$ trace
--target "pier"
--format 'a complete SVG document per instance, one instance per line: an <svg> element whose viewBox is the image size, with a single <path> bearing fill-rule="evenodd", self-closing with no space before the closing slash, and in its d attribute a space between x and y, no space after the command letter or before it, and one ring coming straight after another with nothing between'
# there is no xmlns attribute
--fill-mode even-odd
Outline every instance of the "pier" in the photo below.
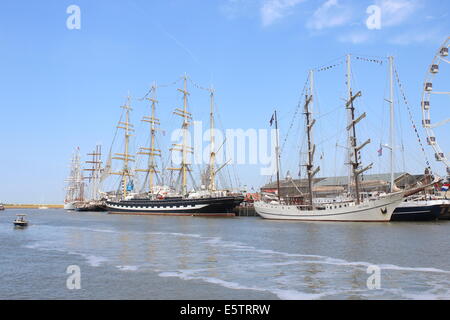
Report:
<svg viewBox="0 0 450 320"><path fill-rule="evenodd" d="M252 205L243 206L241 205L242 206L237 206L234 211L235 211L236 216L243 217L257 217L258 215L255 210L254 206Z"/></svg>

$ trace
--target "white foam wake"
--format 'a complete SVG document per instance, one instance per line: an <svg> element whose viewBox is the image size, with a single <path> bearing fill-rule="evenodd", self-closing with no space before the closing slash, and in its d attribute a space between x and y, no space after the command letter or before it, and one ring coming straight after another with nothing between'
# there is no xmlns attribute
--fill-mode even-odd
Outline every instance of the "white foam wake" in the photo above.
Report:
<svg viewBox="0 0 450 320"><path fill-rule="evenodd" d="M122 234L126 232L128 236L136 236L155 235L163 243L167 242L170 250L177 250L175 254L192 258L187 265L187 269L179 270L174 265L173 252L168 252L163 257L164 261L157 261L151 265L147 264L149 270L156 271L160 277L174 277L184 280L197 280L236 290L249 290L272 293L281 299L321 299L333 295L353 295L373 297L372 293L365 289L365 279L361 284L361 288L339 288L344 283L334 284L332 277L341 272L340 275L356 271L365 274L366 269L375 263L363 261L351 261L327 256L297 253L292 253L256 247L242 242L224 240L220 237L203 236L199 234L154 231L124 231L106 228L74 227L62 227L67 229L108 234ZM27 245L29 249L62 251L66 253L81 255L92 267L98 267L109 262L114 263L116 268L123 271L137 271L143 266L134 264L130 265L117 265L117 256L104 257L89 253L67 249L61 241L44 240ZM415 273L431 273L450 274L450 271L429 267L408 267L391 264L378 264L381 270L396 271L411 273L416 277ZM417 293L395 292L386 287L383 292L411 299L423 297L448 297L448 291ZM190 252L178 251L181 243L188 241ZM216 253L215 259L205 259L205 254L211 251L212 246ZM319 286L311 288L300 281L309 281L318 282ZM201 269L195 268L205 263L209 263L209 268ZM221 276L212 277L208 274L212 269ZM315 271L311 265L322 265L319 272ZM349 268L326 268L327 265ZM268 272L269 276L262 278L263 272ZM282 275L275 279L276 272ZM259 285L253 287L254 282ZM343 285L347 286L348 282Z"/></svg>

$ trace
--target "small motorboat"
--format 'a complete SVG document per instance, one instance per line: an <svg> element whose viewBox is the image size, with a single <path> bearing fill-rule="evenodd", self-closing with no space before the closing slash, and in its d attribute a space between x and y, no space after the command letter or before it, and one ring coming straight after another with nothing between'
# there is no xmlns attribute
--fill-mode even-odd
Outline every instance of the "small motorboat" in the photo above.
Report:
<svg viewBox="0 0 450 320"><path fill-rule="evenodd" d="M25 219L26 215L24 214L18 214L16 218L13 222L14 225L18 227L26 227L28 225L28 221Z"/></svg>

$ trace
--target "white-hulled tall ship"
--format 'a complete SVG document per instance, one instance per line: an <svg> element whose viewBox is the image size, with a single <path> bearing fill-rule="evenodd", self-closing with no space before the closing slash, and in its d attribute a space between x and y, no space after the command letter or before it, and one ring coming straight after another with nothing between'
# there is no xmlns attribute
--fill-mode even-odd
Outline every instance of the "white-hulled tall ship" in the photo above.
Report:
<svg viewBox="0 0 450 320"><path fill-rule="evenodd" d="M132 178L133 172L130 166L130 162L135 162L135 158L129 151L129 140L134 127L130 122L130 99L124 107L125 113L125 121L120 121L118 128L123 129L125 133L124 151L112 158L123 162L123 168L118 172L110 172L121 177L121 190L114 196L110 197L106 204L108 212L114 214L157 215L202 216L235 216L233 209L243 201L244 196L233 194L225 190L216 190L215 179L216 173L225 166L215 169L215 155L214 120L214 90L210 88L210 122L211 142L210 161L208 169L209 175L209 185L200 191L188 192L188 174L193 179L191 169L187 159L189 153L193 153L193 148L188 145L188 132L193 116L187 111L189 93L187 89L187 76L183 76L184 84L183 89L178 89L183 95L183 109L177 108L173 113L182 118L182 144L172 144L171 152L181 152L181 166L166 169L174 172L178 172L179 190L165 186L159 177L159 173L156 163L156 157L161 157L161 150L156 148L155 135L160 123L155 114L155 109L158 102L156 95L157 86L153 85L150 91L152 94L150 98L145 98L151 102L151 113L141 120L150 124L150 146L140 148L138 154L148 156L148 168L133 170L139 172L145 172L148 180L148 193L143 195L133 193L134 186Z"/></svg>
<svg viewBox="0 0 450 320"><path fill-rule="evenodd" d="M308 199L304 199L303 203L289 204L282 199L278 189L278 201L259 201L254 204L256 212L262 217L266 219L311 221L343 221L366 222L386 222L391 220L392 213L403 199L404 191L394 192L393 178L391 176L391 193L363 199L360 194L360 177L362 173L372 168L372 164L361 168L359 153L366 145L370 143L370 139L358 146L356 134L356 125L366 116L365 112L355 119L355 112L354 101L361 96L361 91L353 94L351 86L351 75L350 54L347 58L347 79L348 99L345 106L347 111L348 119L347 131L348 135L348 158L353 182L348 184L348 194L351 195L350 199L342 198L344 200L318 204L314 201L313 186L313 178L319 172L320 167L314 168L314 160L315 146L312 142L313 127L316 121L312 117L312 108L314 101L314 72L310 70L309 79L309 86L304 105L304 109L307 144L307 161L305 165L308 179ZM391 145L393 145L393 126L391 122ZM392 86L392 59L390 59L391 81ZM393 102L393 90L391 90L391 109ZM277 149L277 158L279 157L278 146ZM391 155L391 168L393 159ZM279 170L277 161L277 174Z"/></svg>
<svg viewBox="0 0 450 320"><path fill-rule="evenodd" d="M70 173L69 177L66 180L67 185L66 190L66 195L64 201L64 210L75 210L78 203L82 203L84 200L84 184L80 161L79 146L73 155L71 162Z"/></svg>

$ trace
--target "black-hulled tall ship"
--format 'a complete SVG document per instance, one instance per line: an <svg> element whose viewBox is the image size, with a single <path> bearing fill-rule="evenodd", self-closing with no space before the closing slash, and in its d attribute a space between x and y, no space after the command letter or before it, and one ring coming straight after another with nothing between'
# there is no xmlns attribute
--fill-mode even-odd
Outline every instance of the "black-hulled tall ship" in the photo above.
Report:
<svg viewBox="0 0 450 320"><path fill-rule="evenodd" d="M391 218L391 221L435 221L441 219L441 216L446 214L448 210L448 205L447 209L442 200L437 200L425 197L421 197L414 199L407 199L396 208Z"/></svg>
<svg viewBox="0 0 450 320"><path fill-rule="evenodd" d="M135 199L123 200L118 202L108 201L107 206L109 213L145 215L158 215L193 216L235 216L233 209L243 201L240 196L213 195L209 195L203 198L171 197L153 200L149 199Z"/></svg>
<svg viewBox="0 0 450 320"><path fill-rule="evenodd" d="M156 97L157 84L153 85L150 91L151 95L145 98L151 103L151 113L141 120L150 124L150 146L141 148L137 154L148 156L148 168L131 170L130 162L135 162L135 156L129 152L129 139L134 128L130 121L130 98L124 108L125 120L119 122L118 128L123 129L125 133L125 140L123 153L116 153L114 159L122 161L123 165L119 172L110 172L121 177L120 190L106 201L106 206L109 213L114 214L157 215L188 216L235 216L233 209L245 199L242 194L234 194L226 190L216 190L215 175L225 166L215 169L215 162L214 111L214 89L208 89L210 96L210 129L211 135L210 140L210 159L208 169L208 185L196 191L188 192L188 175L193 178L188 159L188 154L193 152L193 148L188 145L188 131L193 117L187 110L189 93L187 89L187 82L188 78L185 74L183 89L178 89L183 95L183 109L177 108L173 113L182 118L182 144L172 144L171 152L181 152L181 162L179 167L166 168L173 173L178 172L179 189L165 186L160 178L156 158L161 156L161 150L156 148L156 133L160 124L155 114L156 105L158 101ZM145 172L148 183L148 193L142 194L134 193L133 172Z"/></svg>
<svg viewBox="0 0 450 320"><path fill-rule="evenodd" d="M422 187L418 189L424 189L419 193L411 195L406 194L404 200L395 210L391 218L391 221L434 221L445 218L448 214L450 206L450 201L448 200L437 191L437 187L440 183L442 179L438 177L433 177L428 168L426 169L424 178L418 184L422 184Z"/></svg>

